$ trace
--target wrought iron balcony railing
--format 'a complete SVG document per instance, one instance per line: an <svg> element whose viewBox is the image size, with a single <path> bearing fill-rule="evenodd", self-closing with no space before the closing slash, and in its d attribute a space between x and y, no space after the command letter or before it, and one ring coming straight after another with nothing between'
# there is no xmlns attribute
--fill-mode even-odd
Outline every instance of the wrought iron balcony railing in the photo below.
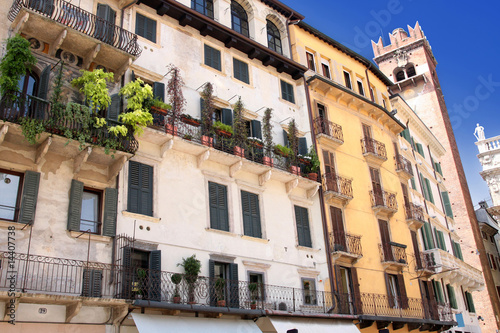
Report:
<svg viewBox="0 0 500 333"><path fill-rule="evenodd" d="M375 156L383 160L387 160L387 154L385 144L376 140L369 138L363 138L362 140L361 138L361 143L362 151L363 155L370 154Z"/></svg>
<svg viewBox="0 0 500 333"><path fill-rule="evenodd" d="M54 106L48 101L32 96L18 93L4 96L0 101L0 119L6 121L20 124L23 118L30 119L34 119L40 121L46 132L65 136L77 139L83 137L87 139L88 143L105 147L113 146L110 148L131 153L135 153L138 148L138 143L130 129L127 137L118 137L108 132L106 126L98 128L88 124L84 124L73 117L70 117L65 114L65 105L62 109Z"/></svg>
<svg viewBox="0 0 500 333"><path fill-rule="evenodd" d="M406 221L407 220L411 220L424 222L425 221L423 208L420 206L413 203L411 203L407 206L405 206Z"/></svg>
<svg viewBox="0 0 500 333"><path fill-rule="evenodd" d="M360 257L362 256L361 236L357 236L337 231L329 232L330 248L332 252L344 252L350 255Z"/></svg>
<svg viewBox="0 0 500 333"><path fill-rule="evenodd" d="M150 127L160 131L164 131L184 139L190 141L205 145L230 154L243 157L247 160L257 163L273 167L281 170L306 177L308 176L304 173L308 161L300 161L297 157L285 155L278 150L265 148L262 143L248 138L237 144L231 134L216 130L212 131L208 131L204 130L201 124L186 120L184 116L174 116L171 111L152 109L151 111L154 121Z"/></svg>
<svg viewBox="0 0 500 333"><path fill-rule="evenodd" d="M406 253L406 245L399 244L392 242L388 242L390 243L379 244L380 253L381 257L381 261L385 263L397 263L403 265L407 265L408 261Z"/></svg>
<svg viewBox="0 0 500 333"><path fill-rule="evenodd" d="M372 204L372 208L384 208L390 211L395 212L398 210L397 200L396 195L396 193L385 191L369 191L370 195Z"/></svg>
<svg viewBox="0 0 500 333"><path fill-rule="evenodd" d="M349 199L353 199L352 179L348 179L337 175L327 173L329 174L323 174L323 183L324 191L329 191Z"/></svg>
<svg viewBox="0 0 500 333"><path fill-rule="evenodd" d="M138 43L138 39L137 35L99 17L69 2L62 0L15 0L9 12L8 17L10 21L14 21L22 8L26 8L57 22L114 47L136 57L140 55L142 51Z"/></svg>
<svg viewBox="0 0 500 333"><path fill-rule="evenodd" d="M416 264L416 270L421 271L435 272L436 263L435 262L433 253L419 253L415 256Z"/></svg>
<svg viewBox="0 0 500 333"><path fill-rule="evenodd" d="M409 178L413 177L413 170L411 162L401 155L397 154L399 155L396 155L396 171L399 172L404 172L406 173L411 177Z"/></svg>
<svg viewBox="0 0 500 333"><path fill-rule="evenodd" d="M323 134L324 134L342 143L344 142L342 127L339 125L327 120L322 117L318 117L314 119L314 130L316 135Z"/></svg>

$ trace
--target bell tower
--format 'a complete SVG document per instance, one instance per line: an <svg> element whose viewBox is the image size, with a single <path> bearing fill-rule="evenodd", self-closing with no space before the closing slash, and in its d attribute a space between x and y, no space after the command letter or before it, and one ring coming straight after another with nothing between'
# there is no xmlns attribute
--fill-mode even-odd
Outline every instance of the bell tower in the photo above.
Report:
<svg viewBox="0 0 500 333"><path fill-rule="evenodd" d="M381 37L376 43L372 41L372 46L376 62L382 72L392 80L394 84L389 89L389 93L401 95L447 150L441 161L445 187L448 191L454 217L454 228L459 237L465 262L483 271L486 284L486 289L480 292L475 293L474 301L476 305L476 312L481 314L484 319L480 324L483 332L495 332L500 326L499 317L494 314L500 314L500 304L482 239L465 175L448 113L436 70L437 62L433 54L432 49L418 21L414 28L408 26L408 32L401 28L396 29L389 35L390 45L384 45ZM411 123L408 126L411 133Z"/></svg>

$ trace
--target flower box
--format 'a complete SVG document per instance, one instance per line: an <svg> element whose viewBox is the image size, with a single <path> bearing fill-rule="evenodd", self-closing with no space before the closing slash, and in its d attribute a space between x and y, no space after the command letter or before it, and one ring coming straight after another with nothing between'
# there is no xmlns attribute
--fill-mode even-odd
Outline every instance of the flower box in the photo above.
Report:
<svg viewBox="0 0 500 333"><path fill-rule="evenodd" d="M180 118L183 123L196 127L199 127L201 123L199 120L195 119L190 116L185 115L181 115L181 118Z"/></svg>
<svg viewBox="0 0 500 333"><path fill-rule="evenodd" d="M225 131L221 129L215 129L216 134L223 137L230 138L232 135L232 133L227 131Z"/></svg>
<svg viewBox="0 0 500 333"><path fill-rule="evenodd" d="M157 113L162 115L167 116L168 112L169 111L155 106L151 106L151 110L155 112L153 113Z"/></svg>

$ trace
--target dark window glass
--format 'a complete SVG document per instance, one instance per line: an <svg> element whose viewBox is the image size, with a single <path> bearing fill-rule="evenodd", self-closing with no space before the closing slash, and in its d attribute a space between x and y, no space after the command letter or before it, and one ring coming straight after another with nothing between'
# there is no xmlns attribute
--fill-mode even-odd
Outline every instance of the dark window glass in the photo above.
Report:
<svg viewBox="0 0 500 333"><path fill-rule="evenodd" d="M248 64L239 60L235 58L233 58L233 62L234 78L246 83L249 84L249 73Z"/></svg>
<svg viewBox="0 0 500 333"><path fill-rule="evenodd" d="M192 0L191 3L191 8L213 19L214 17L213 5L213 1L211 0Z"/></svg>
<svg viewBox="0 0 500 333"><path fill-rule="evenodd" d="M290 84L284 81L281 81L282 98L292 103L295 103L294 97L294 93L293 86Z"/></svg>
<svg viewBox="0 0 500 333"><path fill-rule="evenodd" d="M149 40L155 43L156 43L156 25L157 25L156 21L137 13L136 16L136 34Z"/></svg>
<svg viewBox="0 0 500 333"><path fill-rule="evenodd" d="M351 80L350 73L349 73L345 71L344 72L344 77L345 85L348 89L352 89L352 85Z"/></svg>
<svg viewBox="0 0 500 333"><path fill-rule="evenodd" d="M323 63L322 65L323 75L324 76L328 78L329 79L331 78L330 73L330 71L329 66Z"/></svg>
<svg viewBox="0 0 500 333"><path fill-rule="evenodd" d="M232 29L248 37L249 37L248 21L248 17L246 12L242 6L235 1L231 1L231 11L232 25Z"/></svg>
<svg viewBox="0 0 500 333"><path fill-rule="evenodd" d="M280 54L282 54L282 51L281 36L279 31L275 24L274 25L271 21L267 20L267 27L268 47L271 49Z"/></svg>
<svg viewBox="0 0 500 333"><path fill-rule="evenodd" d="M309 69L315 71L315 64L314 55L308 52L306 52L307 60L307 65Z"/></svg>
<svg viewBox="0 0 500 333"><path fill-rule="evenodd" d="M219 71L221 71L221 53L220 51L209 46L205 44L204 50L205 54L205 65L206 65L215 69Z"/></svg>
<svg viewBox="0 0 500 333"><path fill-rule="evenodd" d="M360 95L365 96L363 85L362 81L357 81L358 89Z"/></svg>
<svg viewBox="0 0 500 333"><path fill-rule="evenodd" d="M413 66L409 66L411 67L408 67L406 71L407 73L407 75L409 78L415 76L416 74L415 67Z"/></svg>
<svg viewBox="0 0 500 333"><path fill-rule="evenodd" d="M396 81L401 81L405 79L405 76L404 71L400 70L400 71L396 73Z"/></svg>

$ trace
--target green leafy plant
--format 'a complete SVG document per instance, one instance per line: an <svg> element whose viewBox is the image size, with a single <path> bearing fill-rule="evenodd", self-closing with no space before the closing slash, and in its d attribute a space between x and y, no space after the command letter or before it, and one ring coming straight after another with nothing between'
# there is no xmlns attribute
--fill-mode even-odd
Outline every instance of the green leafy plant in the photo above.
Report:
<svg viewBox="0 0 500 333"><path fill-rule="evenodd" d="M293 154L293 150L292 152L291 148L278 144L277 143L274 147L275 152L283 156L287 157L292 155Z"/></svg>
<svg viewBox="0 0 500 333"><path fill-rule="evenodd" d="M187 258L183 258L183 261L177 265L183 267L185 272L185 278L187 282L192 284L192 283L196 282L198 276L201 271L201 264L200 260L197 259L195 254Z"/></svg>
<svg viewBox="0 0 500 333"><path fill-rule="evenodd" d="M273 146L272 127L273 127L271 123L272 113L273 109L269 108L267 108L264 113L263 122L263 133L265 150L265 154L269 157L271 157L271 153Z"/></svg>
<svg viewBox="0 0 500 333"><path fill-rule="evenodd" d="M45 129L43 122L37 119L31 119L26 117L22 117L21 120L21 124L22 132L27 141L31 144L35 144L38 142L36 141L40 139L41 134Z"/></svg>
<svg viewBox="0 0 500 333"><path fill-rule="evenodd" d="M193 138L194 137L190 134L184 134L183 137L183 139L188 140L192 140Z"/></svg>
<svg viewBox="0 0 500 333"><path fill-rule="evenodd" d="M233 138L235 145L239 146L241 147L245 141L247 137L246 136L246 127L245 122L243 118L243 110L244 106L241 100L240 96L235 104L233 110L234 117L233 120L233 127L234 133Z"/></svg>
<svg viewBox="0 0 500 333"><path fill-rule="evenodd" d="M218 301L220 301L224 300L224 293L226 284L226 280L222 278L218 278L215 282L215 286L214 287L216 295Z"/></svg>
<svg viewBox="0 0 500 333"><path fill-rule="evenodd" d="M307 166L306 171L308 173L318 173L319 171L320 166L320 162L317 154L315 149L311 145L309 152L307 156L310 158L310 164Z"/></svg>
<svg viewBox="0 0 500 333"><path fill-rule="evenodd" d="M178 273L174 273L171 277L171 280L175 285L174 297L180 297L179 288L179 284L181 283L182 279L182 275Z"/></svg>
<svg viewBox="0 0 500 333"><path fill-rule="evenodd" d="M146 109L148 109L153 106L160 109L166 110L170 110L171 108L171 106L157 98L155 98L147 101L146 100L144 105Z"/></svg>
<svg viewBox="0 0 500 333"><path fill-rule="evenodd" d="M96 112L100 109L105 109L111 104L111 98L108 91L107 83L112 81L115 75L111 72L104 72L103 68L97 70L91 71L81 70L82 74L79 78L74 79L70 82L73 86L78 87L80 92L84 94L86 103L90 106L91 110Z"/></svg>
<svg viewBox="0 0 500 333"><path fill-rule="evenodd" d="M252 304L255 304L256 302L257 294L258 284L254 282L248 285L248 288L250 292L251 296Z"/></svg>
<svg viewBox="0 0 500 333"><path fill-rule="evenodd" d="M26 74L26 72L31 70L31 67L37 63L37 59L33 55L30 48L30 42L18 34L12 37L11 37L6 40L6 52L0 63L0 94L3 96L19 91L18 83L22 76Z"/></svg>
<svg viewBox="0 0 500 333"><path fill-rule="evenodd" d="M201 95L203 99L202 107L201 111L202 127L202 134L207 135L212 134L212 121L214 112L213 97L213 87L211 83L207 82L205 85Z"/></svg>
<svg viewBox="0 0 500 333"><path fill-rule="evenodd" d="M299 141L298 136L298 129L296 124L295 119L292 118L288 125L288 134L289 146L292 151L292 154L288 157L290 157L290 161L292 164L296 164L297 160L298 150L298 145Z"/></svg>
<svg viewBox="0 0 500 333"><path fill-rule="evenodd" d="M232 135L234 134L233 129L230 125L225 124L219 121L215 121L217 122L214 122L213 127L214 129L230 133Z"/></svg>

